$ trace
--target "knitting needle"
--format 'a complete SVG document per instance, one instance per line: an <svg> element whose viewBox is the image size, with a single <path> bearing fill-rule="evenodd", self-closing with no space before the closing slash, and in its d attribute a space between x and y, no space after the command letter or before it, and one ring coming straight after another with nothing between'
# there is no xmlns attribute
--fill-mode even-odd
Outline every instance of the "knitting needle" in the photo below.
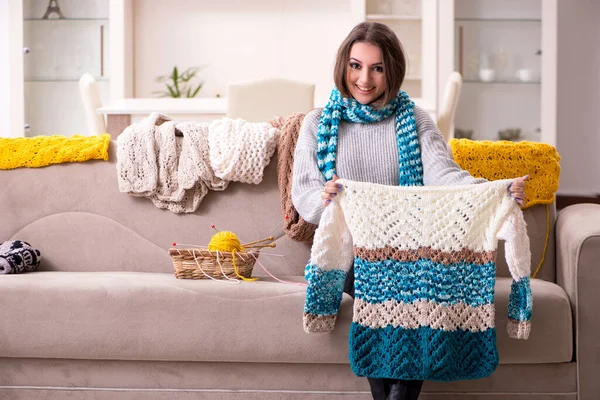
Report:
<svg viewBox="0 0 600 400"><path fill-rule="evenodd" d="M289 219L289 216L286 215L284 219L278 223L267 232L267 236L268 235L274 230L279 227L282 223Z"/></svg>
<svg viewBox="0 0 600 400"><path fill-rule="evenodd" d="M274 239L273 235L268 237L260 240L249 242L242 245L245 247L246 247L263 242L269 241L273 241Z"/></svg>

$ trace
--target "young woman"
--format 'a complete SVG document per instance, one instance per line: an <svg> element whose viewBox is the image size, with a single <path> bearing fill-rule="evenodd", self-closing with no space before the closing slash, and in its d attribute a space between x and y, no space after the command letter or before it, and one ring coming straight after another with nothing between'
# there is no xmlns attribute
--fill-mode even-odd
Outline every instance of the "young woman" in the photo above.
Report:
<svg viewBox="0 0 600 400"><path fill-rule="evenodd" d="M414 105L406 93L400 90L406 71L406 61L402 47L395 33L385 25L374 22L363 22L353 28L338 50L334 73L335 87L325 108L312 111L304 119L295 151L292 190L292 199L298 213L307 221L317 225L324 209L341 188L335 182L338 176L352 180L389 185L461 185L485 182L485 179L475 179L453 161L448 147L436 125L425 111ZM399 380L392 377L368 378L374 399L393 399L412 400L418 398L423 382ZM511 194L520 205L524 200L525 177L517 178L510 188ZM346 280L345 291L354 297L354 275L352 269ZM400 164L399 153L412 149L413 161ZM418 146L411 145L410 136L418 138Z"/></svg>

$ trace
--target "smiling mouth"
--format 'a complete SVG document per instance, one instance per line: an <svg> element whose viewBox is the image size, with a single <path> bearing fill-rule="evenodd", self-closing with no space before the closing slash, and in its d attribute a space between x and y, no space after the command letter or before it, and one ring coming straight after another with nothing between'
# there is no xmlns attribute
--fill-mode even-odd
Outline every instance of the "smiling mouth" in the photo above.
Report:
<svg viewBox="0 0 600 400"><path fill-rule="evenodd" d="M373 87L367 88L356 85L355 86L361 94L368 94L374 91L375 87Z"/></svg>

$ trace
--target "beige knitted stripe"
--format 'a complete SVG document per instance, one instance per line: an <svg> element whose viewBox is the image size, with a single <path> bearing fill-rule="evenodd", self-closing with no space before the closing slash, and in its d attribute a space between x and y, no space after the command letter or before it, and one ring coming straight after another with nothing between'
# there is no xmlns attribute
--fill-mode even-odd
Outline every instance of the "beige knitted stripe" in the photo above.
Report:
<svg viewBox="0 0 600 400"><path fill-rule="evenodd" d="M435 262L446 264L461 262L466 262L479 265L494 261L496 256L496 251L489 251L477 252L467 249L456 251L445 251L432 249L431 247L421 247L416 250L403 250L389 246L382 248L372 250L354 246L354 255L368 261L380 261L390 259L404 262L409 261L416 261L420 259L430 259Z"/></svg>
<svg viewBox="0 0 600 400"><path fill-rule="evenodd" d="M382 328L390 325L410 329L414 329L426 326L435 329L450 331L461 329L475 332L487 330L494 327L495 310L493 303L480 306L470 306L463 303L444 305L428 301L419 301L412 303L406 303L390 300L377 304L372 304L360 299L355 299L353 321L363 326L371 328Z"/></svg>
<svg viewBox="0 0 600 400"><path fill-rule="evenodd" d="M507 327L507 331L509 335L509 337L513 338L524 339L528 339L531 329L531 325L530 321L520 321L513 319L509 318Z"/></svg>
<svg viewBox="0 0 600 400"><path fill-rule="evenodd" d="M332 331L335 325L336 315L318 315L310 314L305 312L303 319L304 330L311 333L328 332Z"/></svg>

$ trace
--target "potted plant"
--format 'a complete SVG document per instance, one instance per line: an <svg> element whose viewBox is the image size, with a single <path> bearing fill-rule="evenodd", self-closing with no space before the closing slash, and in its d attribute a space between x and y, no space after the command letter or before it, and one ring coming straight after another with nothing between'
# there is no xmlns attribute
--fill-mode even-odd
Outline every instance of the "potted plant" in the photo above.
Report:
<svg viewBox="0 0 600 400"><path fill-rule="evenodd" d="M198 93L202 87L204 82L195 83L195 79L201 67L191 67L181 73L175 65L172 71L169 75L160 76L155 80L160 83L165 83L167 91L158 91L152 92L160 97L185 98L194 98Z"/></svg>

